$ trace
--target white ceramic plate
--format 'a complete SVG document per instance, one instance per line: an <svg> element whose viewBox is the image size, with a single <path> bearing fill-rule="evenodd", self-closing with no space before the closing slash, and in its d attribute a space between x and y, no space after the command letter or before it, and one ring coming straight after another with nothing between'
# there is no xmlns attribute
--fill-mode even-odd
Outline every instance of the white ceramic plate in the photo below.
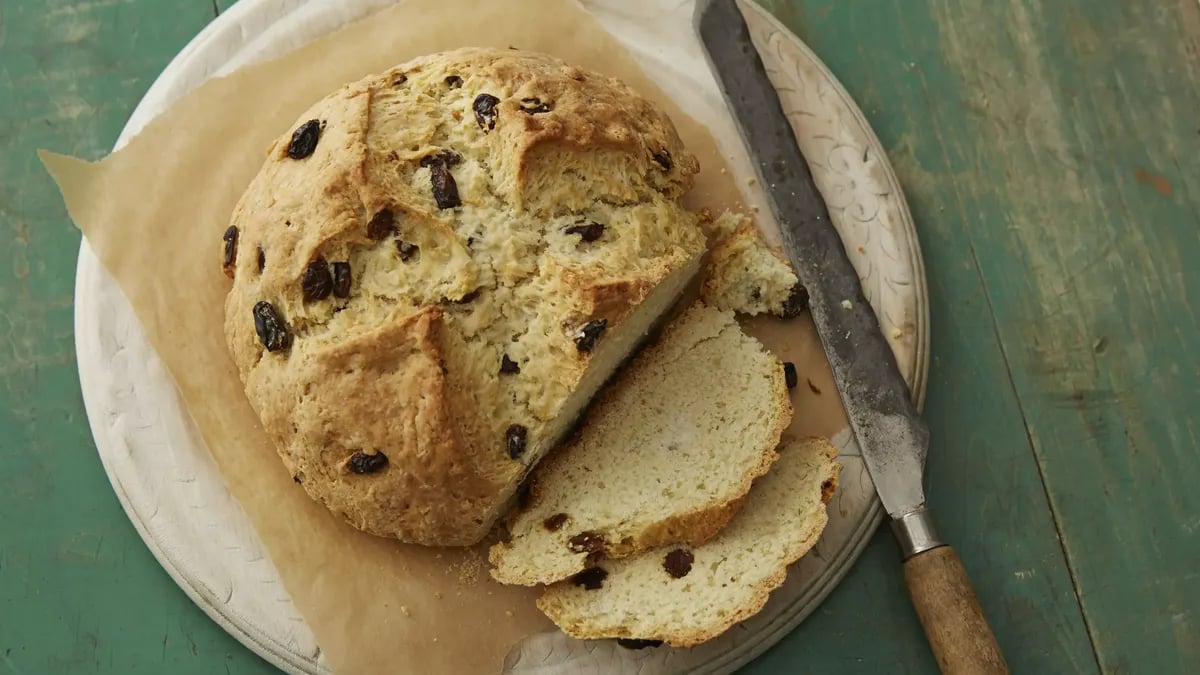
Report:
<svg viewBox="0 0 1200 675"><path fill-rule="evenodd" d="M249 520L229 492L128 302L85 242L80 249L76 288L76 345L84 400L100 456L122 506L156 558L193 601L241 642L278 667L293 673L326 673L327 669L313 635L291 601ZM743 7L757 45L872 304L918 403L923 399L928 362L928 316L924 272L914 228L899 185L879 143L857 106L816 56L760 7L747 2ZM829 507L830 523L817 547L799 562L762 612L713 642L691 649L625 650L608 641L577 642L557 632L531 636L511 651L505 670L522 673L728 673L754 658L799 624L843 577L880 521L882 510L850 432L845 429L832 440L842 449L842 485ZM395 0L242 0L203 30L167 67L133 113L118 142L119 147L175 100L208 78L287 51ZM691 31L691 0L583 0L583 4L628 48L668 95L681 101L720 140L735 174L750 176L748 160ZM747 194L748 202L761 204L761 195Z"/></svg>

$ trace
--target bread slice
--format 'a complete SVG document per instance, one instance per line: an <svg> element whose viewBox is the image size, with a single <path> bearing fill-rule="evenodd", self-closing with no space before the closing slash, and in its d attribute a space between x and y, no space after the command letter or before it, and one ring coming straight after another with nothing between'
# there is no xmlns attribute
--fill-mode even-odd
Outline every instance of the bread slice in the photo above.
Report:
<svg viewBox="0 0 1200 675"><path fill-rule="evenodd" d="M617 558L666 543L684 542L697 546L715 535L737 511L753 480L767 471L776 456L775 449L792 413L781 363L760 344L742 332L731 313L696 304L665 329L659 341L636 357L588 412L579 435L542 463L533 475L529 504L509 522L510 539L491 548L492 576L503 583L531 585L561 581L581 571L598 557Z"/></svg>
<svg viewBox="0 0 1200 675"><path fill-rule="evenodd" d="M537 606L569 635L579 638L625 638L660 640L674 646L691 646L708 640L758 612L766 603L769 593L783 583L788 565L805 555L817 541L827 522L826 504L835 489L840 468L836 448L823 440L808 439L789 443L780 451L781 457L768 474L757 482L740 513L714 539L696 548L666 546L618 560L602 561L577 577L577 582L565 581L546 588Z"/></svg>
<svg viewBox="0 0 1200 675"><path fill-rule="evenodd" d="M773 249L762 237L760 230L750 218L740 214L726 212L706 227L707 233L713 244L705 270L701 290L701 301L715 307L749 315L768 313L790 319L806 307L807 296L795 273L783 255Z"/></svg>

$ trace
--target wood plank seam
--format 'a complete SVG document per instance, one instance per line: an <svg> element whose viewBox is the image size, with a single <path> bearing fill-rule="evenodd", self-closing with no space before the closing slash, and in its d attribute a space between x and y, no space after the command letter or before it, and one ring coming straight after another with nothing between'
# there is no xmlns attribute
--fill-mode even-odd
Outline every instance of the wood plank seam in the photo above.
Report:
<svg viewBox="0 0 1200 675"><path fill-rule="evenodd" d="M979 278L992 327L999 349L1006 376L1006 382L1016 403L1026 440L1036 468L1061 552L1067 569L1075 599L1091 648L1097 671L1103 673L1097 641L1092 624L1085 609L1079 588L1076 570L1066 545L1058 512L1055 507L1053 498L1047 487L1042 463L1026 412L1024 402L1020 396L1012 372L1012 368L1007 349L1001 335L993 303L986 279L983 275L974 245L968 232L969 251L974 269Z"/></svg>

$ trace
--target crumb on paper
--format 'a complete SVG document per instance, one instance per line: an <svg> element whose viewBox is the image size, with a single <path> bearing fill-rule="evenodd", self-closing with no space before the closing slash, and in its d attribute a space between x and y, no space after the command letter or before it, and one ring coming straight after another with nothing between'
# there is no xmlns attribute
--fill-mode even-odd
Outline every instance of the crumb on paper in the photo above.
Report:
<svg viewBox="0 0 1200 675"><path fill-rule="evenodd" d="M856 248L859 253L864 253L865 251L864 247L862 245L858 245Z"/></svg>
<svg viewBox="0 0 1200 675"><path fill-rule="evenodd" d="M505 610L505 615L510 618L513 617L513 612L510 610Z"/></svg>
<svg viewBox="0 0 1200 675"><path fill-rule="evenodd" d="M726 174L727 173L727 169L724 167L723 166L720 170L721 175L722 174Z"/></svg>
<svg viewBox="0 0 1200 675"><path fill-rule="evenodd" d="M439 600L442 599L443 595L440 591L438 591L434 593L434 598Z"/></svg>
<svg viewBox="0 0 1200 675"><path fill-rule="evenodd" d="M449 565L447 569L447 574L452 572L457 576L458 580L461 584L473 584L478 580L483 569L483 560L479 553L472 549L468 549L465 557L462 561Z"/></svg>
<svg viewBox="0 0 1200 675"><path fill-rule="evenodd" d="M750 186L751 186L755 185L757 181L755 177L748 177L746 180L746 184Z"/></svg>
<svg viewBox="0 0 1200 675"><path fill-rule="evenodd" d="M894 327L891 332L891 337L894 339L898 339L903 336L903 331L898 327Z"/></svg>
<svg viewBox="0 0 1200 675"><path fill-rule="evenodd" d="M817 395L821 395L821 389L810 379L806 378L808 387L813 394Z"/></svg>
<svg viewBox="0 0 1200 675"><path fill-rule="evenodd" d="M433 637L432 640L434 643L438 642L438 638L437 637Z"/></svg>
<svg viewBox="0 0 1200 675"><path fill-rule="evenodd" d="M758 213L759 211L759 207L757 206L751 206L751 211L754 213Z"/></svg>
<svg viewBox="0 0 1200 675"><path fill-rule="evenodd" d="M842 308L848 310L853 309L853 305L852 301L848 299L844 299L841 303Z"/></svg>
<svg viewBox="0 0 1200 675"><path fill-rule="evenodd" d="M409 610L406 605L401 605L400 607L400 611L402 615L406 617L410 617L411 615L410 611Z"/></svg>

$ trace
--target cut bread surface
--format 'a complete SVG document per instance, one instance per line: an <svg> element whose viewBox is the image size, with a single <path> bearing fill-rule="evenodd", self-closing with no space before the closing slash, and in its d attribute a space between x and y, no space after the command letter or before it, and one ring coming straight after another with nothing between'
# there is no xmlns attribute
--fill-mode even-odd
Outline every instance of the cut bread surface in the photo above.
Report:
<svg viewBox="0 0 1200 675"><path fill-rule="evenodd" d="M787 443L769 473L755 483L744 507L714 539L698 547L668 545L617 560L600 560L575 579L549 586L537 602L540 609L569 635L579 638L617 638L661 640L673 646L692 646L716 637L738 622L756 614L763 607L772 591L783 583L789 566L813 548L827 522L826 504L835 489L840 470L836 448L821 439L806 439Z"/></svg>
<svg viewBox="0 0 1200 675"><path fill-rule="evenodd" d="M781 363L759 343L742 332L731 313L697 304L665 328L659 340L630 361L587 414L579 434L544 461L532 475L531 502L509 521L510 539L491 548L492 576L504 583L531 585L560 581L582 571L598 558L617 558L663 544L682 542L696 547L717 534L739 508L754 479L766 472L776 457L775 448L792 415Z"/></svg>

